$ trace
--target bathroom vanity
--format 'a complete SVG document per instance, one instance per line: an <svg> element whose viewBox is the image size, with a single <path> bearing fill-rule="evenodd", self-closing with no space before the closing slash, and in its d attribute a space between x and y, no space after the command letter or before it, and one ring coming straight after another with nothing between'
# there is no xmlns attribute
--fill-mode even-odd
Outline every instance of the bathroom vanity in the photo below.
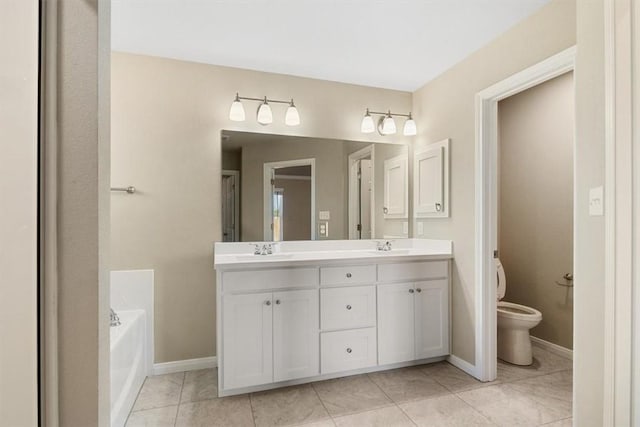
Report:
<svg viewBox="0 0 640 427"><path fill-rule="evenodd" d="M386 247L373 240L284 242L275 244L223 243L215 243L215 265L217 276L217 343L219 383L219 396L225 396L307 382L442 360L449 353L450 333L450 261L453 256L451 241L404 238Z"/></svg>

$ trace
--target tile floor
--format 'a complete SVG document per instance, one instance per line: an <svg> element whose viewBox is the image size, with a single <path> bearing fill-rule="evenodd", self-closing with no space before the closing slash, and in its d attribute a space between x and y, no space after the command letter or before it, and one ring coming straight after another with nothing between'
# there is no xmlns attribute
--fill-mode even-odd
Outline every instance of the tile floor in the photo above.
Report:
<svg viewBox="0 0 640 427"><path fill-rule="evenodd" d="M536 426L541 425L560 427L571 426L572 394L572 362L534 346L534 365L525 368L498 362L498 380L491 383L481 383L446 362L336 379L269 391L224 398L217 398L217 370L212 369L147 377L127 422L127 427L146 426L257 426L304 425L308 427L385 426Z"/></svg>

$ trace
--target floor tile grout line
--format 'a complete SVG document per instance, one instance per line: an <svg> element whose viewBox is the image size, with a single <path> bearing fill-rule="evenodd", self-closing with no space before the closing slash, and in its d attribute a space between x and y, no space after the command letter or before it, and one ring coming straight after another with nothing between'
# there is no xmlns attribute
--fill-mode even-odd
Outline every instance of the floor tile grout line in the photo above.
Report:
<svg viewBox="0 0 640 427"><path fill-rule="evenodd" d="M254 427L258 426L257 425L256 418L256 414L253 406L252 397L253 393L247 393L247 397L249 401L251 412L253 424Z"/></svg>
<svg viewBox="0 0 640 427"><path fill-rule="evenodd" d="M186 378L186 371L184 371L183 374L182 383L177 407L173 425L176 427L177 423L178 416L181 404L182 395Z"/></svg>
<svg viewBox="0 0 640 427"><path fill-rule="evenodd" d="M396 402L396 405L401 412L409 419L411 423L415 425L417 427L418 425L416 421L398 404Z"/></svg>
<svg viewBox="0 0 640 427"><path fill-rule="evenodd" d="M334 425L335 426L336 424L333 417L326 406L324 401L323 401L315 387L313 382L311 383L310 384L312 389L316 395L316 396L325 410L330 419Z"/></svg>

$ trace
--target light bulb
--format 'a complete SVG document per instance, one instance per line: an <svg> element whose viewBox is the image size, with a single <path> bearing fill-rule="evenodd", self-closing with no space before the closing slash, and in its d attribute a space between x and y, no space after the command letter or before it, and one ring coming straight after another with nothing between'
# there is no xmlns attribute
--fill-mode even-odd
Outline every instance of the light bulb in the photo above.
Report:
<svg viewBox="0 0 640 427"><path fill-rule="evenodd" d="M237 122L241 122L245 120L245 111L237 93L236 98L232 104L229 115L229 119Z"/></svg>
<svg viewBox="0 0 640 427"><path fill-rule="evenodd" d="M409 117L404 124L403 133L406 136L413 136L417 134L417 127L415 122L412 118L411 114L409 114Z"/></svg>
<svg viewBox="0 0 640 427"><path fill-rule="evenodd" d="M381 133L384 135L388 135L395 134L396 132L396 127L395 122L390 114L388 114L384 119L382 125Z"/></svg>
<svg viewBox="0 0 640 427"><path fill-rule="evenodd" d="M272 111L265 97L264 101L259 107L257 113L257 120L259 124L266 125L273 123L273 118Z"/></svg>
<svg viewBox="0 0 640 427"><path fill-rule="evenodd" d="M289 107L287 109L285 117L285 124L289 126L298 126L300 123L300 118L299 113L292 100Z"/></svg>
<svg viewBox="0 0 640 427"><path fill-rule="evenodd" d="M368 108L365 115L363 118L361 125L361 132L364 133L370 133L374 132L375 128L375 125L372 117L370 114Z"/></svg>

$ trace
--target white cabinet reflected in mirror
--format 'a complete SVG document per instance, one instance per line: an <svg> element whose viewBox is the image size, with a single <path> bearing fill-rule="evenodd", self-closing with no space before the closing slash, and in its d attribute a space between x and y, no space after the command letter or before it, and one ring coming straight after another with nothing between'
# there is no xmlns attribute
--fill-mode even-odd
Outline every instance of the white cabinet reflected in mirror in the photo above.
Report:
<svg viewBox="0 0 640 427"><path fill-rule="evenodd" d="M414 217L417 219L424 218L445 217L449 217L449 139L423 146L416 147L414 154L414 184L413 188L414 194Z"/></svg>
<svg viewBox="0 0 640 427"><path fill-rule="evenodd" d="M407 181L408 147L402 144L388 143L374 143L229 131L222 131L222 221L223 241L272 241L407 238L408 234L408 190Z"/></svg>

